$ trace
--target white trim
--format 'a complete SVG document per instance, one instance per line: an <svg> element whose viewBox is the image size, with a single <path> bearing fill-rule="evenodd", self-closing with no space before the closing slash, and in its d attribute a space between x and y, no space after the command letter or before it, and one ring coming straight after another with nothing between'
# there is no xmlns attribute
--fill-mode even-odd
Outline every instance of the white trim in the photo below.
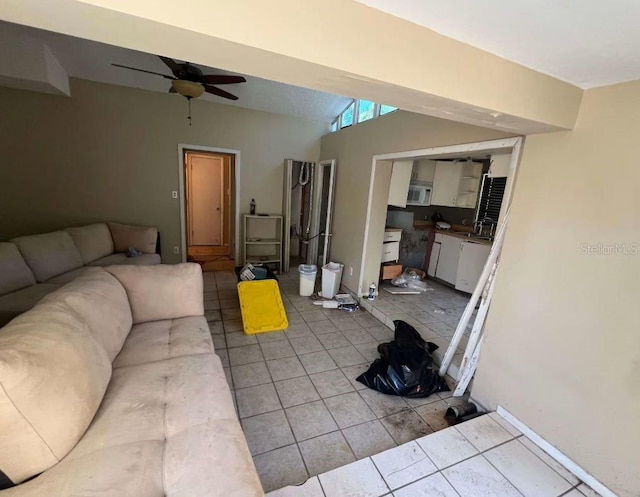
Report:
<svg viewBox="0 0 640 497"><path fill-rule="evenodd" d="M375 155L373 156L366 219L364 238L362 249L362 256L360 273L357 291L359 296L363 295L364 270L366 258L366 251L369 235L369 228L372 205L372 200L376 163L378 161L388 161L417 158L424 158L461 153L474 152L478 152L489 150L511 149L515 160L512 156L511 168L518 163L523 137L519 136L509 138L454 145ZM505 190L505 196L511 189L514 179L507 182L507 187Z"/></svg>
<svg viewBox="0 0 640 497"><path fill-rule="evenodd" d="M497 413L521 432L536 445L578 478L603 497L617 497L617 495L558 449L544 439L503 407L498 404Z"/></svg>
<svg viewBox="0 0 640 497"><path fill-rule="evenodd" d="M196 145L182 144L178 144L178 163L179 189L178 197L180 212L181 248L181 261L186 262L187 258L185 212L184 197L185 199L184 155L185 151L202 151L206 152L230 154L235 156L234 166L235 176L235 225L234 260L239 262L241 258L240 247L240 176L241 154L240 150L228 149Z"/></svg>

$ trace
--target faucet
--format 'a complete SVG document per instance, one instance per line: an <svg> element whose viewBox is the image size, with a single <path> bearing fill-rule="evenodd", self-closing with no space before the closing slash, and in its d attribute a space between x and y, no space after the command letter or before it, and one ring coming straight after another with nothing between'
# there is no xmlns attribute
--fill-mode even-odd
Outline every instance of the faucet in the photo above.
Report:
<svg viewBox="0 0 640 497"><path fill-rule="evenodd" d="M491 224L490 232L493 232L495 225L495 221L491 218L487 216L485 216L482 220L476 221L474 224L474 231L476 235L481 236L482 235L483 225L486 224Z"/></svg>

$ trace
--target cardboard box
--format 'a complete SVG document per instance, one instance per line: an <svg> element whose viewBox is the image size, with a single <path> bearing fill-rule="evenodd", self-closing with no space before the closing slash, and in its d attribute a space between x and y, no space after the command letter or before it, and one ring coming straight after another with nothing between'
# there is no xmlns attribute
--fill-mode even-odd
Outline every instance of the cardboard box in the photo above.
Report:
<svg viewBox="0 0 640 497"><path fill-rule="evenodd" d="M419 275L421 280L425 279L426 275L426 274L423 270L415 268L407 268L406 270L409 272L413 271L414 272Z"/></svg>
<svg viewBox="0 0 640 497"><path fill-rule="evenodd" d="M390 280L397 277L401 275L403 271L403 268L401 264L391 263L381 264L380 279L383 280Z"/></svg>

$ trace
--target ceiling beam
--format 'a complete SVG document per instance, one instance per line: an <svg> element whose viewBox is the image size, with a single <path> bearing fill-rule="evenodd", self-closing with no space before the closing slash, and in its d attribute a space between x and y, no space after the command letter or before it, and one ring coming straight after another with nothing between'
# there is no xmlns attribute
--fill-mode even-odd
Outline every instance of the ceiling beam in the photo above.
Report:
<svg viewBox="0 0 640 497"><path fill-rule="evenodd" d="M0 18L8 21L223 69L346 96L368 99L420 113L523 134L570 129L574 126L583 93L581 89L411 23L349 0L317 0L313 3L294 0L245 0L238 2L215 0L183 0L179 2L160 2L147 0L0 0Z"/></svg>

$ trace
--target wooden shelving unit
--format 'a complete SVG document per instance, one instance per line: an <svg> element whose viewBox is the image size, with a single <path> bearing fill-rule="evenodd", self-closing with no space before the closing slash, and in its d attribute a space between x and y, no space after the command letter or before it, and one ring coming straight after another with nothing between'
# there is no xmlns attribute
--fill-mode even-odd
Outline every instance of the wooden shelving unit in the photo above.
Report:
<svg viewBox="0 0 640 497"><path fill-rule="evenodd" d="M279 215L253 215L245 214L243 217L243 257L244 263L259 263L272 265L276 265L279 273L282 268L282 253L283 217Z"/></svg>

